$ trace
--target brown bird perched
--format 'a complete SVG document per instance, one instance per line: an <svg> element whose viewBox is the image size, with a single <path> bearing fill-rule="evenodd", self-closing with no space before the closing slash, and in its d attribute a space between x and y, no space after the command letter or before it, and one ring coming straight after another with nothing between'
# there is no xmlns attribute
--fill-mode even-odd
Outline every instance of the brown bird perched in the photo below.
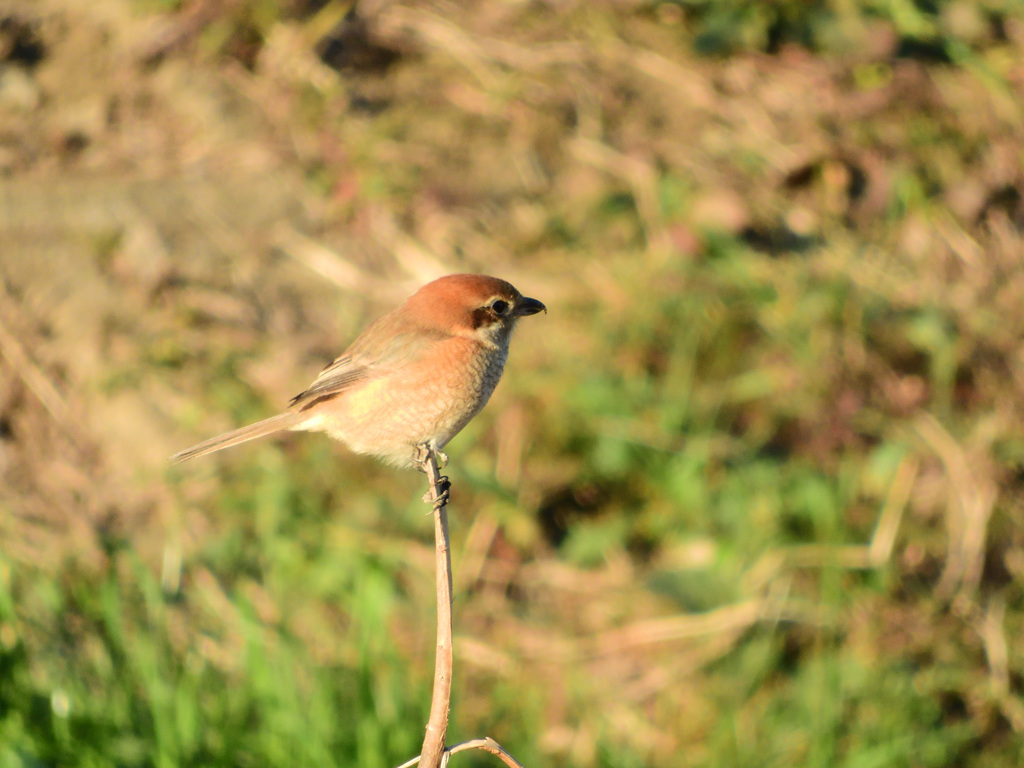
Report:
<svg viewBox="0 0 1024 768"><path fill-rule="evenodd" d="M483 408L499 380L507 358L511 334L519 318L547 310L543 302L525 297L505 280L483 275L459 274L443 277L422 287L402 305L371 324L340 357L328 366L305 391L293 398L286 412L207 440L170 457L176 463L284 430L325 432L357 453L372 455L398 467L417 465L420 447L425 445L445 459L440 450Z"/></svg>

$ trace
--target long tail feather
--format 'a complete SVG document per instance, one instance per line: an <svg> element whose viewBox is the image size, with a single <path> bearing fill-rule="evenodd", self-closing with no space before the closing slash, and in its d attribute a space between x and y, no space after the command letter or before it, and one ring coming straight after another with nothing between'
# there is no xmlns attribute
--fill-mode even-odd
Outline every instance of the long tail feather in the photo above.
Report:
<svg viewBox="0 0 1024 768"><path fill-rule="evenodd" d="M292 428L304 420L303 416L295 412L286 412L281 414L215 437L202 442L173 455L170 459L174 464L198 457L274 433Z"/></svg>

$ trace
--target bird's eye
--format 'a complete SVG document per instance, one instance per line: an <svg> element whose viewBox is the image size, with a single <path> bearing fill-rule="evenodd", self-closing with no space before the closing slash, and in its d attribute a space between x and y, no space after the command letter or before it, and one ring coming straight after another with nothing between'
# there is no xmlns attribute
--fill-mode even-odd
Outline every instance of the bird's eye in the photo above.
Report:
<svg viewBox="0 0 1024 768"><path fill-rule="evenodd" d="M496 299L491 305L492 310L498 315L500 316L505 314L509 308L509 303L500 299Z"/></svg>

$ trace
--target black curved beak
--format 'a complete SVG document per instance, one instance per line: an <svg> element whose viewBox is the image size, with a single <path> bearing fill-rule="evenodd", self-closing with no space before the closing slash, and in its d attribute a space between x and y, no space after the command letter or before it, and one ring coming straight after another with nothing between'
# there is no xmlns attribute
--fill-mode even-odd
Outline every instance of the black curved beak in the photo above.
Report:
<svg viewBox="0 0 1024 768"><path fill-rule="evenodd" d="M516 303L514 310L514 315L518 317L533 315L542 311L546 313L546 306L538 300L527 297L521 297Z"/></svg>

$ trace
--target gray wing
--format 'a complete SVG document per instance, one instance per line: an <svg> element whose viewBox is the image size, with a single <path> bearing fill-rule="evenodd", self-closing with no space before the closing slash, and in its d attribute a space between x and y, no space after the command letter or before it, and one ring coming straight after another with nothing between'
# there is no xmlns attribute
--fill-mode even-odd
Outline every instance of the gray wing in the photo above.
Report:
<svg viewBox="0 0 1024 768"><path fill-rule="evenodd" d="M400 333L390 337L382 344L375 345L367 344L361 337L348 351L325 368L308 388L290 401L289 407L298 410L305 410L320 402L337 396L360 382L389 372L420 359L432 343L444 335L420 331Z"/></svg>
<svg viewBox="0 0 1024 768"><path fill-rule="evenodd" d="M316 403L336 396L360 381L364 380L371 375L374 366L369 364L361 364L354 362L351 356L346 354L338 358L324 369L313 383L304 391L291 399L288 407L299 410L304 410Z"/></svg>

